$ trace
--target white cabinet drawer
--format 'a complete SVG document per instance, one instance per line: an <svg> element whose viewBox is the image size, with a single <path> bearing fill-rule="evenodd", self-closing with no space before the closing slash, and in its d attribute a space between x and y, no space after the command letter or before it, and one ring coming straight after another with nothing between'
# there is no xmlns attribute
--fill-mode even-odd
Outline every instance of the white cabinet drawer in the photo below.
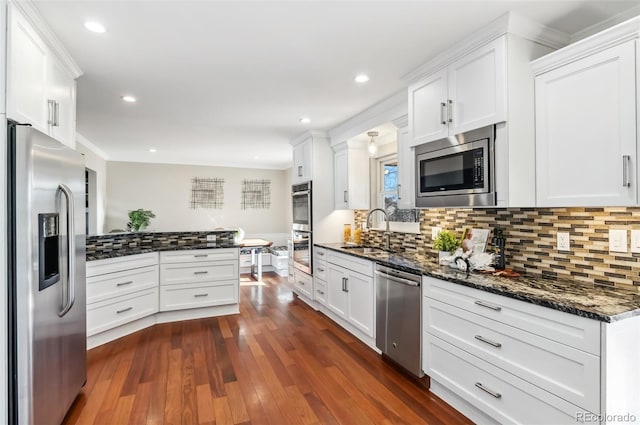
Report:
<svg viewBox="0 0 640 425"><path fill-rule="evenodd" d="M232 261L222 261L202 263L203 264L193 263L185 264L181 263L175 264L161 264L161 278L160 285L168 285L203 282L220 281L234 279L238 280L239 274L237 259Z"/></svg>
<svg viewBox="0 0 640 425"><path fill-rule="evenodd" d="M156 265L158 264L158 254L154 252L153 253L149 253L126 256L100 260L90 261L86 261L86 269L87 277L97 276L129 269L141 268L142 267Z"/></svg>
<svg viewBox="0 0 640 425"><path fill-rule="evenodd" d="M362 274L371 277L373 276L373 262L369 260L358 258L347 254L343 254L332 251L327 251L327 262L337 265L342 267Z"/></svg>
<svg viewBox="0 0 640 425"><path fill-rule="evenodd" d="M87 335L90 336L155 313L158 311L158 287L151 289L138 292L124 296L118 297L105 301L92 304L87 306Z"/></svg>
<svg viewBox="0 0 640 425"><path fill-rule="evenodd" d="M239 263L240 267L247 267L251 266L251 255L249 254L242 254L244 255L240 255L240 261Z"/></svg>
<svg viewBox="0 0 640 425"><path fill-rule="evenodd" d="M299 294L302 294L311 299L313 299L314 294L313 289L313 280L311 276L297 270L294 270L294 281L293 283L295 291Z"/></svg>
<svg viewBox="0 0 640 425"><path fill-rule="evenodd" d="M207 249L195 250L173 251L160 252L160 262L164 264L169 263L198 262L224 260L237 260L239 255L238 249L234 248L223 248L219 249Z"/></svg>
<svg viewBox="0 0 640 425"><path fill-rule="evenodd" d="M327 256L327 250L324 248L316 246L314 246L313 250L314 254L314 258L315 257L319 260L326 260Z"/></svg>
<svg viewBox="0 0 640 425"><path fill-rule="evenodd" d="M468 402L500 423L507 424L576 424L576 414L584 411L572 404L471 355L437 338L425 333L425 357L428 366L426 372L430 377L462 397Z"/></svg>
<svg viewBox="0 0 640 425"><path fill-rule="evenodd" d="M326 282L320 280L316 279L314 279L314 294L315 292L314 298L319 302L326 305L327 298L326 297Z"/></svg>
<svg viewBox="0 0 640 425"><path fill-rule="evenodd" d="M319 279L326 281L327 277L327 265L326 261L320 260L315 262L314 267L314 276Z"/></svg>
<svg viewBox="0 0 640 425"><path fill-rule="evenodd" d="M590 353L600 356L600 325L598 321L584 318L571 314L494 294L457 284L429 277L423 275L423 295L445 303L509 325Z"/></svg>
<svg viewBox="0 0 640 425"><path fill-rule="evenodd" d="M145 289L149 289L158 286L159 274L159 267L155 265L101 275L88 277L86 290L87 294L87 304L90 304Z"/></svg>
<svg viewBox="0 0 640 425"><path fill-rule="evenodd" d="M230 304L234 304L238 302L238 280L222 281L211 284L188 284L176 286L166 286L160 288L160 311L167 311Z"/></svg>
<svg viewBox="0 0 640 425"><path fill-rule="evenodd" d="M470 353L591 412L600 412L600 357L478 315L451 306L429 298L423 298L424 330Z"/></svg>

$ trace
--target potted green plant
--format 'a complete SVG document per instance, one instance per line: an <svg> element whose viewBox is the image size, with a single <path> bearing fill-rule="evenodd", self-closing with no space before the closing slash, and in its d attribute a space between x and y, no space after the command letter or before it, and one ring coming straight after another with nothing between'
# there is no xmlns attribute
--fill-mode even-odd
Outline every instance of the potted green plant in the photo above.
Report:
<svg viewBox="0 0 640 425"><path fill-rule="evenodd" d="M129 231L136 232L142 231L144 229L150 224L150 219L155 218L155 214L151 210L137 209L128 212L128 216L130 221L127 224L127 228Z"/></svg>
<svg viewBox="0 0 640 425"><path fill-rule="evenodd" d="M433 242L433 248L439 251L439 259L450 256L453 252L461 246L461 240L457 237L455 233L447 230L441 230Z"/></svg>

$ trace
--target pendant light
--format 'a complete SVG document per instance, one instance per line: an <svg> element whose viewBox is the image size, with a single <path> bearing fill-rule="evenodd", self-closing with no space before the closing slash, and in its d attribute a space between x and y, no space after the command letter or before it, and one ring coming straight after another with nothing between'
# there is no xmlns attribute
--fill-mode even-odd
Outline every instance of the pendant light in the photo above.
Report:
<svg viewBox="0 0 640 425"><path fill-rule="evenodd" d="M379 133L376 131L371 131L366 134L370 137L370 141L368 147L369 154L372 156L376 154L378 152L378 148L375 142L374 138L378 136Z"/></svg>

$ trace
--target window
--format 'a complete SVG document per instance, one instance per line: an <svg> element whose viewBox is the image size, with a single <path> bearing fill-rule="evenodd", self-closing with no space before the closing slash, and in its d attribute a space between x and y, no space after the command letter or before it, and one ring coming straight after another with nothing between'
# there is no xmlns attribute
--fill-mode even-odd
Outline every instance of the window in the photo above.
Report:
<svg viewBox="0 0 640 425"><path fill-rule="evenodd" d="M396 154L388 157L380 159L378 171L379 177L379 194L378 207L384 209L388 214L392 215L397 211L398 193L397 189L398 179L398 164Z"/></svg>

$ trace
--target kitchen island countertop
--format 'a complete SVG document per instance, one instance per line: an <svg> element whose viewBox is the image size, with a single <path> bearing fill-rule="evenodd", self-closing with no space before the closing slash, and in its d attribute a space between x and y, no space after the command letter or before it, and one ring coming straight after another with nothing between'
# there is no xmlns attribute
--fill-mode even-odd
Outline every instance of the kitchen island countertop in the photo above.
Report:
<svg viewBox="0 0 640 425"><path fill-rule="evenodd" d="M379 251L372 253L359 253L340 243L324 243L314 245L353 256L371 260L379 264L424 275L542 306L587 318L607 322L612 322L635 316L640 316L640 292L631 288L609 287L577 281L548 279L535 275L526 275L516 278L501 277L473 272L467 273L438 264L437 258L429 256L409 253L398 253Z"/></svg>

